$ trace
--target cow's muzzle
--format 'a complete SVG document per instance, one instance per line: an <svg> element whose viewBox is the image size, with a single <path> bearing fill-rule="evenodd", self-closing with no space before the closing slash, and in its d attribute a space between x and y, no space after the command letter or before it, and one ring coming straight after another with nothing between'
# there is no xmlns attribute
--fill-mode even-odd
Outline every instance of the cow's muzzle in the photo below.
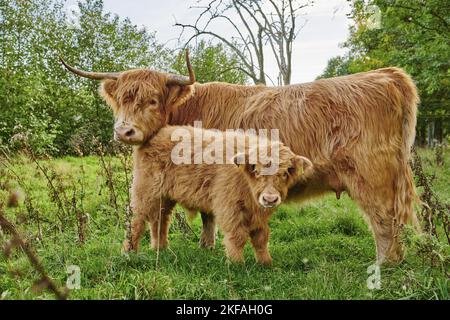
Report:
<svg viewBox="0 0 450 320"><path fill-rule="evenodd" d="M132 126L126 125L119 125L114 128L114 139L117 141L122 142L128 144L135 145L143 143L143 135L141 131Z"/></svg>

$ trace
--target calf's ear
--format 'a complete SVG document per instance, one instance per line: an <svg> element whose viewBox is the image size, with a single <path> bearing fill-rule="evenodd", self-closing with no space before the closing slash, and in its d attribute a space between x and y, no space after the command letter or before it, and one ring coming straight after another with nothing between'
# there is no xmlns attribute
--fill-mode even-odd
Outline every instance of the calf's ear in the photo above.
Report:
<svg viewBox="0 0 450 320"><path fill-rule="evenodd" d="M301 156L296 155L293 159L292 162L292 166L288 169L291 175L295 176L297 177L305 174L309 172L313 169L313 165L311 161L308 158Z"/></svg>
<svg viewBox="0 0 450 320"><path fill-rule="evenodd" d="M255 164L249 164L249 158L247 154L243 153L239 153L235 155L231 158L231 159L234 164L235 165L242 170L247 172L247 173L251 174L255 172L256 166Z"/></svg>

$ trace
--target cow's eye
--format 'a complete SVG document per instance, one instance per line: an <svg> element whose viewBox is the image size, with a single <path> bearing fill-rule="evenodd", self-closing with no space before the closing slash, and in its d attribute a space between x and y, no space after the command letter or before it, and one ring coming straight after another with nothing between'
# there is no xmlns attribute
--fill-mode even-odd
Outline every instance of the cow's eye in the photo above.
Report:
<svg viewBox="0 0 450 320"><path fill-rule="evenodd" d="M132 98L127 96L128 97L124 97L122 101L123 104L127 104L132 103L133 99Z"/></svg>
<svg viewBox="0 0 450 320"><path fill-rule="evenodd" d="M157 104L157 100L155 99L151 99L149 102L150 106L155 106Z"/></svg>

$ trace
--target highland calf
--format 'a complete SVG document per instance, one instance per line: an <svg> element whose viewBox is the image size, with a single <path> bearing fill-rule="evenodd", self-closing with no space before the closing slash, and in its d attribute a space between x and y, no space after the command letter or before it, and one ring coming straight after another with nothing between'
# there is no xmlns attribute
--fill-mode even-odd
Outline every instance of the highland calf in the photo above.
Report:
<svg viewBox="0 0 450 320"><path fill-rule="evenodd" d="M191 210L200 210L214 217L223 233L226 252L231 261L243 261L243 248L250 237L258 263L271 264L272 260L268 250L269 231L268 220L275 209L286 197L288 188L312 172L312 163L307 159L295 154L280 142L267 140L262 137L257 137L258 143L252 143L254 136L240 132L232 133L220 132L189 127L168 126L163 128L142 145L135 147L131 206L133 214L131 244L127 238L124 243L124 251L137 250L142 235L148 221L151 231L151 245L153 249L165 248L168 244L168 233L171 211L176 202ZM231 145L233 149L231 161L223 161L223 164L194 164L194 157L210 146L212 140L204 139L201 144L188 144L192 146L189 164L176 164L174 160L174 151L179 142L172 141L179 130L183 130L193 137L197 129L203 134L211 134L215 143L220 145L223 151ZM257 156L261 154L263 146L271 156L261 159ZM246 141L241 154L237 140Z"/></svg>

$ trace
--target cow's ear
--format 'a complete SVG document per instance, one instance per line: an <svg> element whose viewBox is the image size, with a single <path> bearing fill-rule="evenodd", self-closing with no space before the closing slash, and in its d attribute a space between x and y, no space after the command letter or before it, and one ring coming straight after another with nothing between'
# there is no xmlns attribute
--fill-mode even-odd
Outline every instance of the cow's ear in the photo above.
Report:
<svg viewBox="0 0 450 320"><path fill-rule="evenodd" d="M192 97L195 91L194 85L178 85L174 84L172 85L167 85L167 94L165 98L165 103L164 103L162 112L166 117L168 119L177 113L180 106L185 103L188 99Z"/></svg>
<svg viewBox="0 0 450 320"><path fill-rule="evenodd" d="M296 155L292 160L292 164L289 168L288 170L291 175L295 177L298 177L308 173L313 169L313 167L312 163L308 158L301 156Z"/></svg>
<svg viewBox="0 0 450 320"><path fill-rule="evenodd" d="M100 95L101 95L108 105L112 107L113 109L117 107L117 103L114 97L117 89L117 81L115 80L105 80L101 83L99 91L100 91Z"/></svg>

